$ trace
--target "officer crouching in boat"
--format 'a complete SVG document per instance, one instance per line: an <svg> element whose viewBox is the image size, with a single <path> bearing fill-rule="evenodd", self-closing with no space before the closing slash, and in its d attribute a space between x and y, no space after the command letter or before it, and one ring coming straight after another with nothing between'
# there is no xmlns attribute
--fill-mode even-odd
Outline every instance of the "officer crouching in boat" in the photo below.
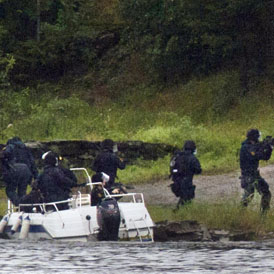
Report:
<svg viewBox="0 0 274 274"><path fill-rule="evenodd" d="M44 202L47 203L65 200L69 199L69 191L66 189L76 186L78 184L66 175L63 169L58 166L59 160L57 154L51 151L48 151L41 156L44 161L44 165L43 172L38 176L37 181L37 186L41 192L44 198ZM67 209L68 207L67 203L63 204L59 204L57 209Z"/></svg>
<svg viewBox="0 0 274 274"><path fill-rule="evenodd" d="M96 172L96 173L100 173L102 172L107 174L110 178L105 187L107 190L112 191L115 187L115 179L117 176L117 170L119 169L123 170L126 166L125 162L120 159L114 152L115 144L112 139L105 139L102 143L102 151L95 159L92 168L92 170Z"/></svg>
<svg viewBox="0 0 274 274"><path fill-rule="evenodd" d="M60 156L58 156L58 166L62 171L67 178L68 180L61 185L62 190L63 188L65 198L68 199L71 197L72 192L72 188L77 187L81 187L86 186L86 183L78 184L78 180L74 173L68 168L63 165L64 161L62 157Z"/></svg>
<svg viewBox="0 0 274 274"><path fill-rule="evenodd" d="M31 192L20 199L20 204L30 204L52 202L69 199L71 196L71 190L73 187L77 187L86 185L86 183L77 185L77 178L71 170L65 167L60 163L61 157L55 153L50 151L42 155L45 165L43 173L32 184L32 188ZM67 209L69 204L65 203L57 205L59 209ZM32 212L32 207L26 206L21 208L26 212ZM37 207L37 212L41 208Z"/></svg>
<svg viewBox="0 0 274 274"><path fill-rule="evenodd" d="M18 206L21 198L26 194L27 187L30 183L31 185L32 178L32 174L27 165L22 163L16 163L12 161L9 161L9 153L5 153L5 147L4 150L0 151L0 173L2 173L3 179L5 183L6 187L5 191L7 196L15 206Z"/></svg>
<svg viewBox="0 0 274 274"><path fill-rule="evenodd" d="M246 134L247 139L242 143L240 151L241 186L244 190L244 193L242 197L242 205L246 207L253 198L255 189L258 191L261 196L261 210L263 214L270 206L271 194L268 183L261 177L259 170L259 160L269 160L271 156L272 152L272 145L267 142L260 142L259 139L261 134L258 129L250 129Z"/></svg>
<svg viewBox="0 0 274 274"><path fill-rule="evenodd" d="M195 157L196 151L196 145L194 141L189 140L184 143L183 151L177 151L172 158L170 163L171 177L174 183L170 185L172 191L179 199L176 209L179 209L179 206L191 201L195 196L195 185L193 185L193 178L194 174L201 174L202 170L199 160Z"/></svg>

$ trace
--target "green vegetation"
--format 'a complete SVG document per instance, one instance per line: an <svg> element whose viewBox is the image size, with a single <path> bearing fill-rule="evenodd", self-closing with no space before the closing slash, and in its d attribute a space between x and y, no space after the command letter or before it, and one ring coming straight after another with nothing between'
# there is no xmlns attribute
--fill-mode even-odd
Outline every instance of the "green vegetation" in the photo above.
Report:
<svg viewBox="0 0 274 274"><path fill-rule="evenodd" d="M247 231L254 232L258 236L262 236L269 232L274 230L273 211L269 211L266 216L262 216L259 212L259 208L258 206L260 197L258 195L257 197L248 208L240 208L238 199L232 199L229 201L221 201L214 203L205 203L196 201L182 208L175 212L173 211L174 207L160 206L149 206L148 208L152 218L155 222L166 221L164 220L173 221L196 220L200 223L206 225L206 228L233 231Z"/></svg>
<svg viewBox="0 0 274 274"><path fill-rule="evenodd" d="M109 137L118 140L137 140L166 143L181 147L184 140L193 138L198 144L198 155L204 170L204 174L213 174L235 170L239 168L237 152L248 128L253 127L259 127L264 135L273 134L273 95L270 88L267 84L261 86L260 90L254 90L254 94L247 98L235 98L234 104L228 107L227 111L221 115L216 112L215 106L221 98L213 93L218 89L226 92L220 85L229 86L230 81L235 85L230 73L221 74L199 80L195 79L183 85L164 90L158 90L154 87L145 87L129 94L118 100L110 100L107 96L99 102L91 104L79 96L59 96L55 93L41 93L39 97L34 95L36 91L28 89L20 93L12 93L4 99L6 103L1 110L7 115L2 120L6 127L1 133L1 143L5 142L10 136L19 135L25 140L79 139L98 140ZM243 212L238 206L238 201L214 204L206 204L195 202L189 206L174 214L171 207L148 207L154 221L166 219L173 220L195 219L211 228L234 230L250 230L260 234L274 230L273 217L266 218L263 223L258 214L258 208L249 208ZM118 175L121 181L129 184L154 181L168 176L170 156L155 161L144 161L140 159L134 166L128 166L126 170L120 171ZM1 215L6 208L6 204L1 203ZM269 211L271 217L274 212Z"/></svg>
<svg viewBox="0 0 274 274"><path fill-rule="evenodd" d="M198 157L201 162L204 174L213 174L231 171L239 168L237 153L248 129L252 127L258 127L264 135L274 135L273 123L274 119L273 45L274 31L272 16L273 5L272 1L250 0L224 1L178 0L102 0L98 1L78 0L0 0L0 143L5 143L8 138L17 135L24 140L82 139L95 141L110 137L116 141L131 140L171 144L181 148L184 140L193 139L197 143ZM157 161L139 161L118 174L121 181L129 184L154 181L167 176L169 171L169 156ZM231 204L226 212L226 206L202 205L194 203L189 211L204 213L194 218L210 223L211 219L204 210L215 212L220 208L230 216L230 225L234 226L233 212L238 213L237 208ZM257 220L248 209L246 218ZM269 163L274 162L273 156Z"/></svg>
<svg viewBox="0 0 274 274"><path fill-rule="evenodd" d="M229 92L231 85L237 86L237 78L232 78L233 73L227 72L200 79L194 79L185 84L162 90L152 87L141 87L136 91L129 92L123 97L111 100L107 97L103 97L99 102L90 103L80 89L69 97L60 95L63 91L61 85L58 92L41 92L47 88L52 90L52 86L40 88L39 92L29 88L19 93L2 94L5 103L1 110L5 115L1 117L1 123L5 129L1 131L0 142L5 142L9 137L17 135L21 136L23 140L84 139L91 140L100 140L110 137L117 141L130 140L139 140L147 142L165 143L181 147L185 139L192 139L196 141L198 149L198 156L201 161L205 174L211 174L230 171L238 169L238 151L248 128L257 127L261 130L264 136L273 134L273 111L274 103L272 89L266 83L256 89L251 97L233 97L233 104L228 104L224 98ZM126 171L120 172L119 176L122 181L132 183L157 179L168 174L169 157L157 161L145 162L141 160L134 166L130 166Z"/></svg>
<svg viewBox="0 0 274 274"><path fill-rule="evenodd" d="M272 4L264 1L226 1L174 0L105 0L99 1L43 0L0 0L0 7L0 131L0 142L5 142L11 136L17 135L26 140L78 139L99 140L110 137L117 141L136 140L166 143L180 147L187 138L197 142L199 156L205 173L227 172L238 168L237 152L248 128L257 126L265 136L274 134L272 129L274 99L273 88L273 68L271 58L273 50ZM120 174L121 180L131 183L146 180L154 180L167 174L169 157L155 162L145 163L140 160L137 165Z"/></svg>

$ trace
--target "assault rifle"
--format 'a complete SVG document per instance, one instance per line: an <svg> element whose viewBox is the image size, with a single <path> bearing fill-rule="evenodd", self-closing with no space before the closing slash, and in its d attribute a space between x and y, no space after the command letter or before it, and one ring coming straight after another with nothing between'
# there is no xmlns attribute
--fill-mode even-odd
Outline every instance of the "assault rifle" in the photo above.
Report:
<svg viewBox="0 0 274 274"><path fill-rule="evenodd" d="M271 136L266 136L266 138L261 142L264 144L268 144L272 146L273 148L274 144L274 138Z"/></svg>

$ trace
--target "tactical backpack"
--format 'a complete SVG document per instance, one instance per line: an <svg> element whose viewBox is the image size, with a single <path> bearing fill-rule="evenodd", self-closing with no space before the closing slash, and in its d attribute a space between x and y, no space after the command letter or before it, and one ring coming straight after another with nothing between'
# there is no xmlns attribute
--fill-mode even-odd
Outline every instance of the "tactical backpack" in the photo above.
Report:
<svg viewBox="0 0 274 274"><path fill-rule="evenodd" d="M170 176L168 177L172 178L173 182L174 183L170 184L171 190L175 195L176 197L180 197L181 188L180 185L179 181L177 180L176 179L178 172L177 166L178 166L177 162L176 162L181 154L181 152L180 150L176 150L171 158L170 163Z"/></svg>

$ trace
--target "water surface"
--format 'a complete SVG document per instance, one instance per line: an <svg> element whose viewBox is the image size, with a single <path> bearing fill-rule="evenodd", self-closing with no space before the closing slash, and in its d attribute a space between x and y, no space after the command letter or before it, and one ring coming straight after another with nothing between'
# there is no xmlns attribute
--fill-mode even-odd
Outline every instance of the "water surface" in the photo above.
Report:
<svg viewBox="0 0 274 274"><path fill-rule="evenodd" d="M204 273L274 273L274 241L263 242L259 243L251 242L238 242L216 243L206 242L202 243L184 242L151 243L101 242L62 242L45 240L39 241L0 240L1 249L0 264L0 273Z"/></svg>

